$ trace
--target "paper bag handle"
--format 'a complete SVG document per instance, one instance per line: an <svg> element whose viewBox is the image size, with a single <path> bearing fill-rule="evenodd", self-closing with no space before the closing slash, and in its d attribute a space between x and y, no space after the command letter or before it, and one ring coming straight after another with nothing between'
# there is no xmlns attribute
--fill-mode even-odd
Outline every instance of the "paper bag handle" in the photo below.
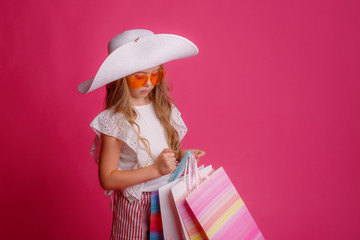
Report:
<svg viewBox="0 0 360 240"><path fill-rule="evenodd" d="M190 151L188 151L181 160L175 171L173 173L169 181L170 182L174 181L179 178L186 168L187 163L186 165L187 159L194 153Z"/></svg>

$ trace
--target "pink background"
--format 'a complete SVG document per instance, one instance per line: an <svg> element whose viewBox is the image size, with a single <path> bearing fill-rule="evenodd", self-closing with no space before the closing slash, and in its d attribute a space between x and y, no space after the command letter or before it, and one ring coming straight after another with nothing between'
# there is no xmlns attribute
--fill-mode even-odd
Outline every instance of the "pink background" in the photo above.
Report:
<svg viewBox="0 0 360 240"><path fill-rule="evenodd" d="M266 239L288 240L321 239L360 239L358 227L360 215L359 170L360 116L359 1L332 0L276 1L258 0L184 1L123 1L55 0L21 1L13 0L1 2L0 22L1 116L2 137L1 142L2 155L1 178L1 239L108 239L111 225L110 199L104 195L97 178L97 167L88 152L95 133L88 127L92 119L103 109L104 89L83 96L77 92L77 85L95 75L98 68L107 55L106 49L108 40L124 30L135 28L150 29L156 33L171 33L186 36L199 46L199 55L193 58L171 62L165 66L171 83L173 96L189 129L183 143L184 147L194 147L206 150L207 154L202 161L215 167L224 167L252 214Z"/></svg>

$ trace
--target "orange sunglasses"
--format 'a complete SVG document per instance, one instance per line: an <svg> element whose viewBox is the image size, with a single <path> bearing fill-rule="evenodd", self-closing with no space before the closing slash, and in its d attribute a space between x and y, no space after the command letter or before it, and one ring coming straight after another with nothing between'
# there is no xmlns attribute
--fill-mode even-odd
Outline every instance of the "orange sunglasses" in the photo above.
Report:
<svg viewBox="0 0 360 240"><path fill-rule="evenodd" d="M157 85L161 83L161 82L164 78L166 73L161 67L158 71L150 75L137 75L132 77L130 76L131 75L127 76L128 84L133 88L140 88L144 86L150 77L150 80L153 85Z"/></svg>

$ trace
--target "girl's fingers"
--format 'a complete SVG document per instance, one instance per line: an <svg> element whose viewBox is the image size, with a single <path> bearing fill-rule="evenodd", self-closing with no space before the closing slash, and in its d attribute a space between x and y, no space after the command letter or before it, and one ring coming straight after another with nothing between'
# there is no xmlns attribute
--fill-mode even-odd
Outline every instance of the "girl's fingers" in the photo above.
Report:
<svg viewBox="0 0 360 240"><path fill-rule="evenodd" d="M201 157L205 155L205 151L199 150L194 151L195 153L195 157L197 158Z"/></svg>
<svg viewBox="0 0 360 240"><path fill-rule="evenodd" d="M171 163L172 163L176 162L176 158L168 158L168 162Z"/></svg>
<svg viewBox="0 0 360 240"><path fill-rule="evenodd" d="M172 151L171 153L165 153L163 154L167 157L175 157L175 155Z"/></svg>
<svg viewBox="0 0 360 240"><path fill-rule="evenodd" d="M201 157L205 155L205 151L199 151L198 154L199 157Z"/></svg>
<svg viewBox="0 0 360 240"><path fill-rule="evenodd" d="M162 152L165 153L172 153L174 152L170 149L164 148Z"/></svg>

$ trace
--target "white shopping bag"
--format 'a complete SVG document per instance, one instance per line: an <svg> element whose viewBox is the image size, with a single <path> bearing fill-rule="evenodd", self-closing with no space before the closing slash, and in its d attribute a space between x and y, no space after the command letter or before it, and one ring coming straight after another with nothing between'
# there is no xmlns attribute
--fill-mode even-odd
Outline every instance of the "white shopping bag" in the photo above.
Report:
<svg viewBox="0 0 360 240"><path fill-rule="evenodd" d="M161 214L163 229L164 240L170 239L168 240L179 240L190 239L183 232L181 223L177 211L175 203L173 197L171 193L171 188L183 179L178 179L159 188L159 195Z"/></svg>

